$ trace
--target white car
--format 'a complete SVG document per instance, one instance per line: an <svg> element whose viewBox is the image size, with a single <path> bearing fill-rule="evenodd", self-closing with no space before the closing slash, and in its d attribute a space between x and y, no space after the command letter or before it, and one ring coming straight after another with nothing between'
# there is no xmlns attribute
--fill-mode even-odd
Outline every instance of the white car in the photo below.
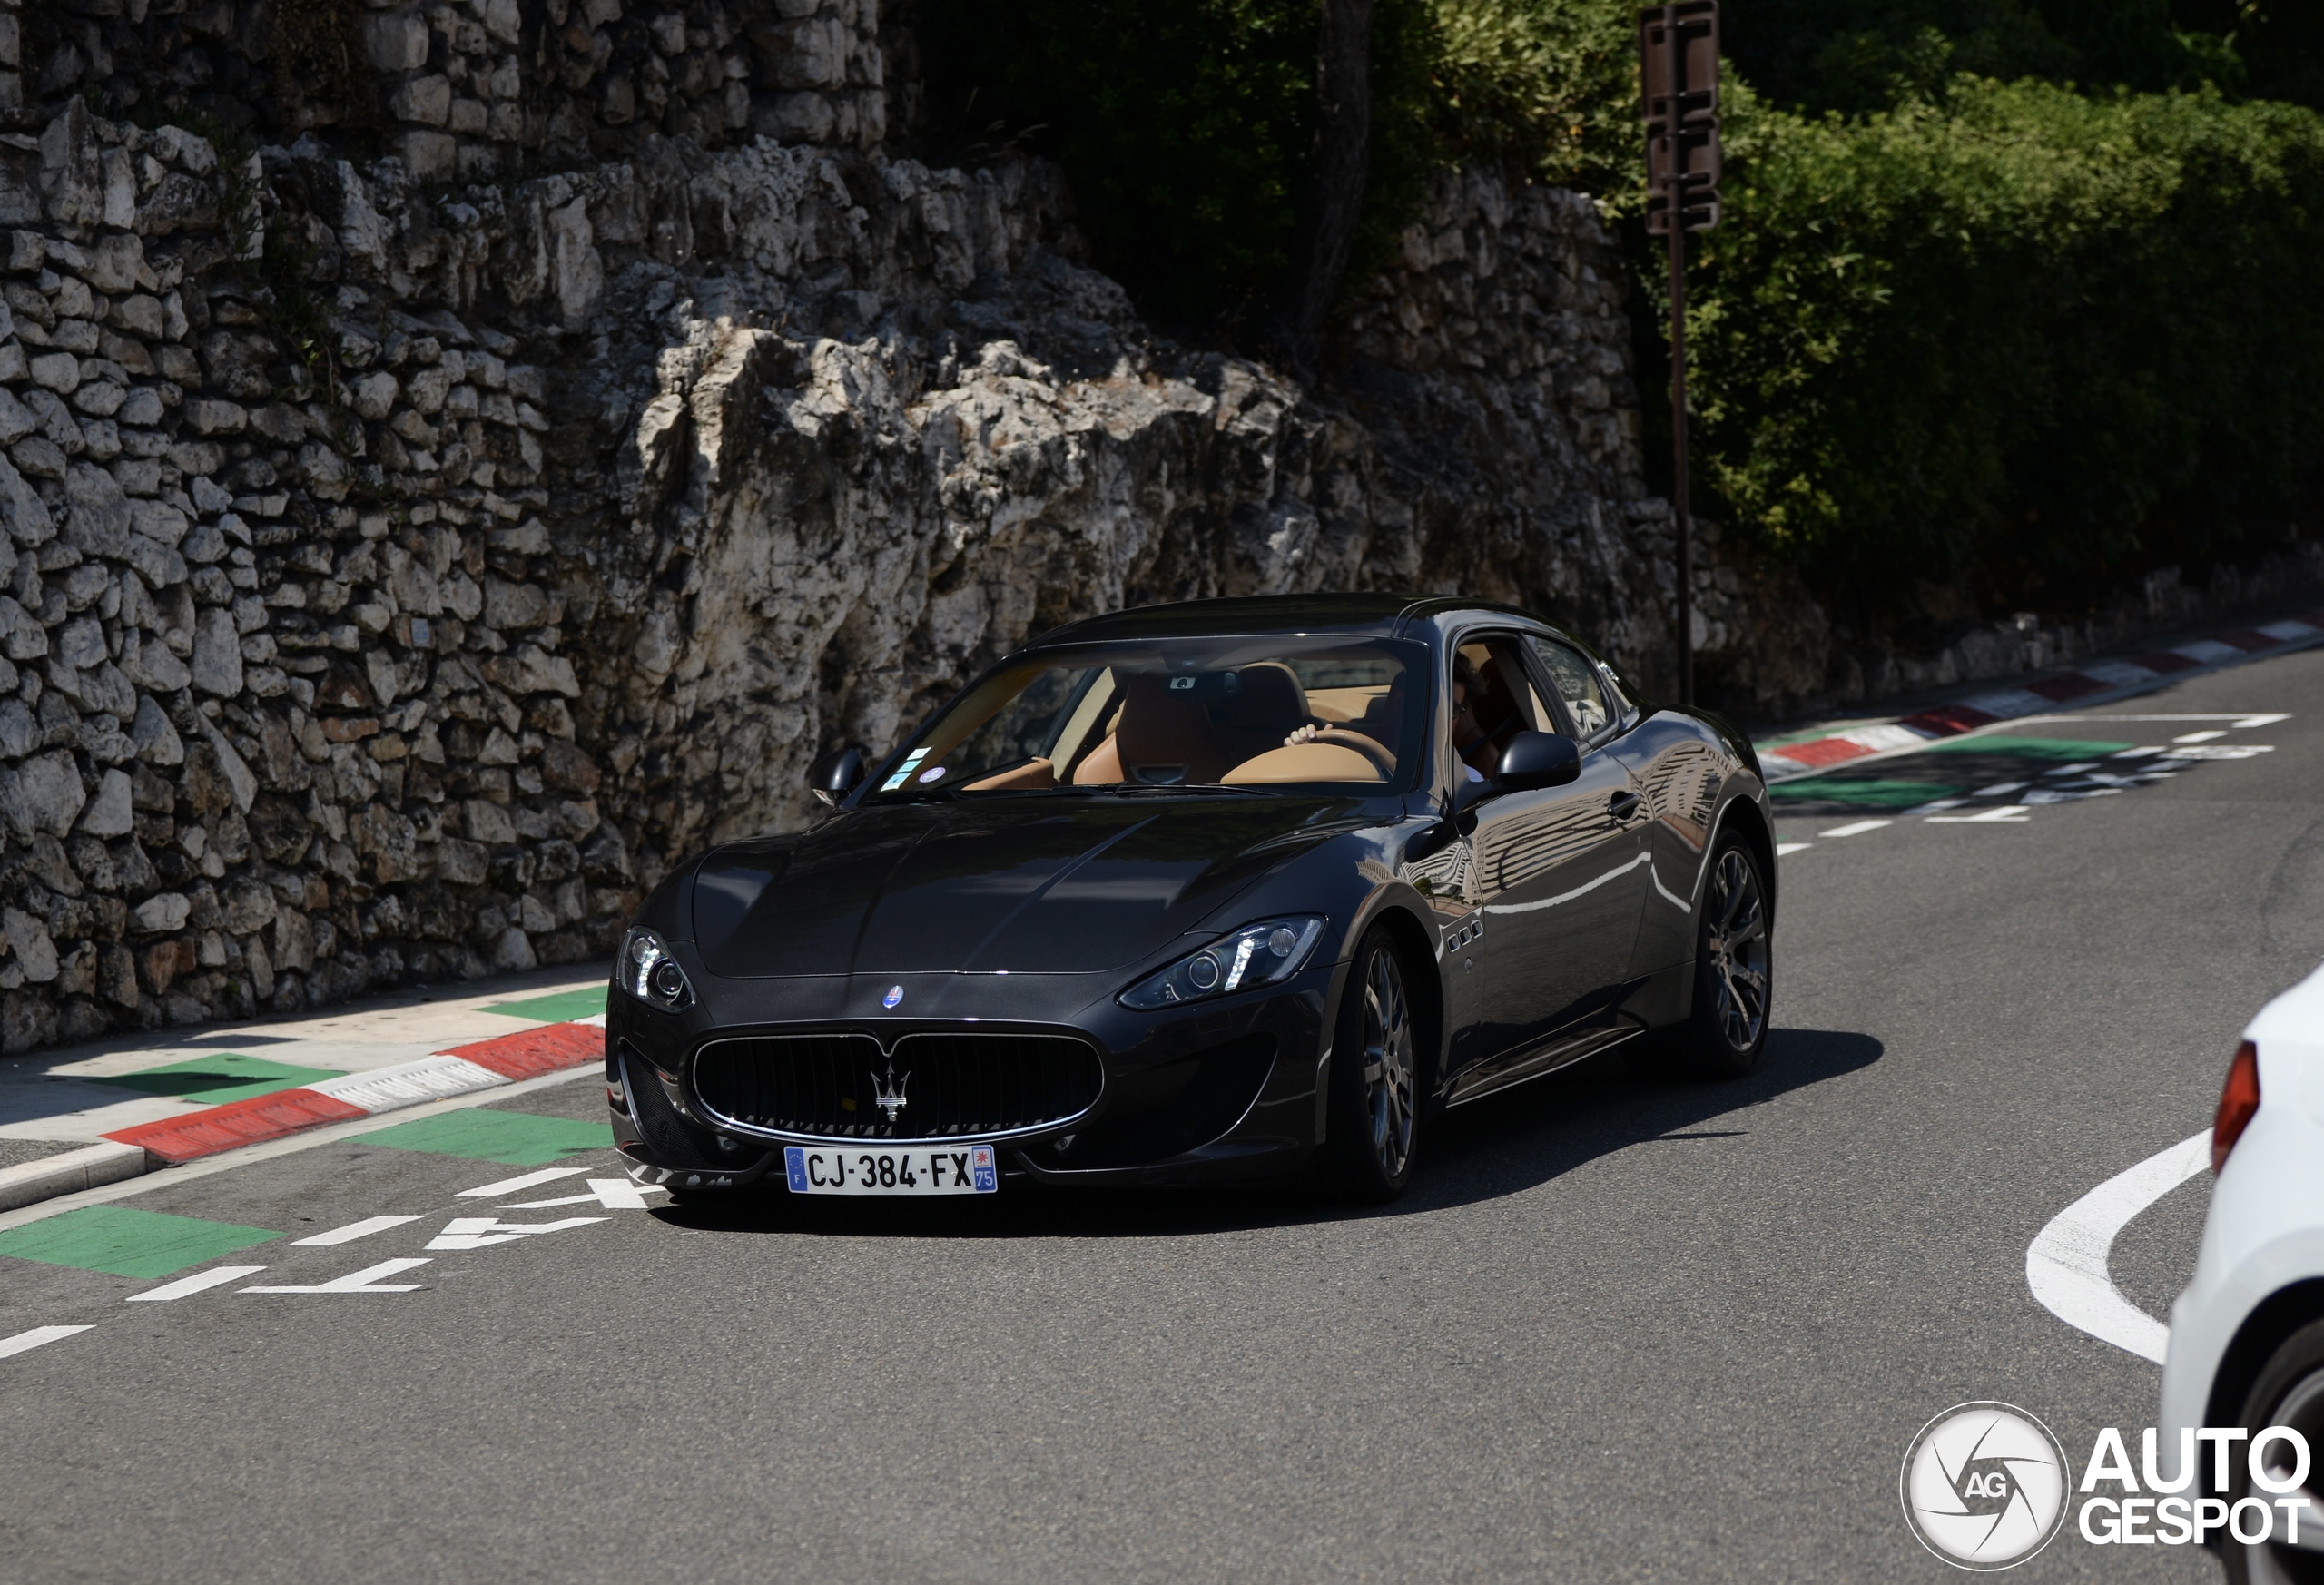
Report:
<svg viewBox="0 0 2324 1585"><path fill-rule="evenodd" d="M2193 1277L2173 1305L2158 1426L2161 1460L2174 1474L2182 1433L2191 1428L2290 1426L2324 1459L2324 968L2270 1003L2250 1024L2230 1064L2213 1129L2214 1186ZM2324 1470L2311 1469L2303 1490L2311 1500L2295 1545L2287 1543L2282 1520L2269 1538L2250 1543L2213 1531L2231 1581L2324 1581ZM2240 1445L2230 1456L2228 1502L2256 1494ZM2290 1474L2289 1443L2278 1438L2265 1453L2271 1480ZM2211 1495L2216 1477L2213 1457L2202 1455L2196 1489Z"/></svg>

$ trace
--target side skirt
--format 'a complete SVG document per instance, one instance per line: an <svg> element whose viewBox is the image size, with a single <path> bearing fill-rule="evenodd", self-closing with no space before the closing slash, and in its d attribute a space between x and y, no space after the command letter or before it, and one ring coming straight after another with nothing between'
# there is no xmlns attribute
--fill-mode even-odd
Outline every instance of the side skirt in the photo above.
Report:
<svg viewBox="0 0 2324 1585"><path fill-rule="evenodd" d="M1546 1039L1541 1044L1455 1092L1443 1103L1450 1109L1532 1080L1624 1043L1644 1033L1647 1025L1618 1013L1606 1022L1595 1022L1589 1029L1560 1030Z"/></svg>

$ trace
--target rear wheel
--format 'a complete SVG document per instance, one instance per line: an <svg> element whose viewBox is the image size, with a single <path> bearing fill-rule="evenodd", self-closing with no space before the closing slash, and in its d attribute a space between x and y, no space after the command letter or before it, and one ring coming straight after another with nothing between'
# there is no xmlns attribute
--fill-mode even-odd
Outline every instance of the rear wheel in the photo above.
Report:
<svg viewBox="0 0 2324 1585"><path fill-rule="evenodd" d="M1387 931L1376 926L1364 936L1351 966L1337 1020L1328 1080L1328 1124L1324 1162L1333 1185L1349 1198L1367 1203L1384 1203L1399 1196L1410 1181L1416 1150L1418 1113L1416 1030L1402 961Z"/></svg>
<svg viewBox="0 0 2324 1585"><path fill-rule="evenodd" d="M1767 889L1758 857L1744 838L1730 832L1720 838L1709 868L1698 938L1695 990L1688 1042L1692 1065L1706 1078L1732 1078L1747 1075L1758 1062L1768 1032L1771 987L1770 925Z"/></svg>
<svg viewBox="0 0 2324 1585"><path fill-rule="evenodd" d="M2271 1538L2248 1544L2214 1531L2210 1540L2220 1548L2228 1578L2237 1585L2316 1585L2324 1579L2324 1472L2312 1462L2303 1488L2280 1494L2252 1488L2245 1443L2230 1446L2229 1504L2251 1497L2270 1504L2308 1497L2311 1504L2301 1512L2297 1545L2282 1542L2287 1529L2281 1510L2275 1510ZM2287 1426L2302 1434L2313 1456L2324 1457L2324 1319L2295 1331L2270 1356L2243 1403L2240 1423L2256 1433L2270 1426ZM2273 1439L2261 1455L2272 1481L2281 1484L2295 1470L2294 1451L2283 1439ZM2206 1476L2211 1467L2209 1445L2201 1448ZM2254 1520L2245 1520L2246 1534L2257 1528Z"/></svg>

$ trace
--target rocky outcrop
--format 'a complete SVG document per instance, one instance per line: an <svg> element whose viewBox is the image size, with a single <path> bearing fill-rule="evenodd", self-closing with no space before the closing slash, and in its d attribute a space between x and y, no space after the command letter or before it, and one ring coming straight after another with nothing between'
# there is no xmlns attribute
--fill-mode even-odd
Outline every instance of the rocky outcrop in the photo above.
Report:
<svg viewBox="0 0 2324 1585"><path fill-rule="evenodd" d="M695 180L733 218L744 267L693 281L691 299L643 262L619 276L617 322L655 327L597 367L601 385L651 360L655 380L610 469L624 521L581 537L638 554L606 563L598 658L583 665L585 733L606 743L615 802L640 813L637 851L658 860L711 838L804 821L803 769L818 751L846 740L882 746L984 665L1047 626L1123 605L1218 595L1324 588L1460 588L1565 613L1643 658L1658 640L1655 554L1669 520L1640 487L1615 262L1590 205L1571 195L1448 182L1403 269L1374 290L1381 315L1418 288L1462 295L1473 336L1523 361L1523 380L1443 352L1430 328L1362 340L1342 376L1311 392L1252 362L1157 342L1114 283L1073 263L1062 225L978 260L934 251L940 235L879 218L924 201L931 172L825 160L826 181L881 182L863 231L843 235L769 195L792 191L710 159ZM1480 297L1469 251L1506 252L1506 278ZM815 293L776 285L822 271L833 284ZM625 389L596 400L627 413Z"/></svg>

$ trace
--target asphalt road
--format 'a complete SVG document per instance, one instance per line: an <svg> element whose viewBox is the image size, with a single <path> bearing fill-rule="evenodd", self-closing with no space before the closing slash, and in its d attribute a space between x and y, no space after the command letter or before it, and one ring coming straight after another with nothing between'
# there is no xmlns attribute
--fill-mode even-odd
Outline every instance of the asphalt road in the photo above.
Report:
<svg viewBox="0 0 2324 1585"><path fill-rule="evenodd" d="M1392 1209L1358 1215L1295 1196L1088 1200L1018 1193L932 1206L782 1202L731 1215L520 1204L585 1194L588 1173L474 1199L458 1192L555 1163L610 1173L591 1078L533 1088L379 1145L342 1140L202 1176L164 1173L112 1206L252 1229L224 1260L265 1271L176 1301L123 1304L157 1282L0 1254L0 1336L45 1324L93 1329L0 1362L0 1580L1949 1580L1899 1516L1898 1461L1922 1423L1962 1400L2005 1399L2045 1418L2079 1466L2100 1426L2152 1423L2159 1371L2053 1318L2026 1289L2025 1248L2048 1218L2096 1183L2207 1125L2240 1024L2324 956L2324 652L2253 664L2063 721L2016 724L1974 746L1880 761L1783 800L1785 841L1775 1034L1758 1075L1723 1088L1683 1082L1638 1058L1574 1069L1435 1130L1418 1188ZM2198 1179L2132 1225L2114 1255L2120 1285L2159 1312L2190 1265L2207 1184ZM2100 790L2074 765L2202 729L2270 750L2088 798L2025 801L2046 789ZM2204 1580L2216 1566L2179 1548L2092 1549L2069 1530L2015 1579ZM426 1249L454 1216L541 1224L584 1215L603 1219L469 1249ZM412 1292L248 1294L241 1285L314 1285L391 1259L428 1261L375 1279ZM419 1218L341 1245L292 1247L288 1239L389 1214ZM2127 715L2287 713L2263 728ZM1905 810L1960 795L1945 823Z"/></svg>

